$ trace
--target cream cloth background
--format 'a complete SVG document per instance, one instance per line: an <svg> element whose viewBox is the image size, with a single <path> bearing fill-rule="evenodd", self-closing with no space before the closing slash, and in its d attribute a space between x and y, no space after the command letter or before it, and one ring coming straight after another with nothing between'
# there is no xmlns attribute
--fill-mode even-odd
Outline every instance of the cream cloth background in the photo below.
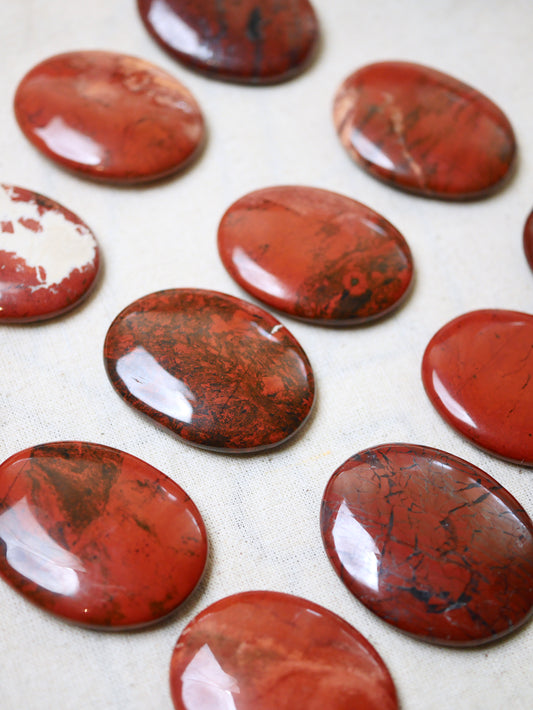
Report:
<svg viewBox="0 0 533 710"><path fill-rule="evenodd" d="M448 450L483 468L511 491L532 514L531 470L500 462L461 439L435 414L423 390L419 374L422 352L433 333L451 318L472 309L496 307L532 311L533 279L522 250L522 227L533 204L533 43L533 2L529 0L372 0L314 0L324 31L321 51L315 64L301 77L276 87L254 88L218 83L196 75L169 58L144 31L133 0L74 2L67 0L0 0L1 87L0 180L40 191L76 212L94 229L105 261L98 288L86 304L66 317L32 326L1 326L0 460L35 443L76 438L113 446L145 459L184 486L205 518L211 545L207 573L197 592L166 624L135 633L103 633L70 626L32 606L2 582L0 586L0 707L4 710L172 709L167 680L171 651L184 625L202 608L224 596L249 589L273 589L306 597L340 614L370 639L393 673L403 709L529 710L533 705L531 624L505 641L472 650L441 649L404 636L368 612L341 584L323 552L318 523L321 494L332 472L351 455L368 446L394 441L421 443ZM392 317L363 328L323 329L280 317L303 345L315 369L318 396L314 414L302 434L283 449L244 458L213 454L184 445L124 404L110 386L102 364L102 343L113 317L135 298L156 290L182 286L212 288L247 298L221 267L216 248L216 228L225 209L245 192L275 184L308 184L344 193L380 211L402 231L412 247L417 273L412 297ZM170 71L193 91L204 110L210 135L203 156L188 171L164 183L142 188L116 188L76 178L42 157L24 138L13 119L12 100L19 79L37 62L62 50L106 48L143 57ZM365 63L390 58L418 61L446 71L482 90L505 110L516 131L521 156L516 176L505 190L485 201L458 205L422 199L386 187L356 168L339 144L331 119L332 96L344 77Z"/></svg>

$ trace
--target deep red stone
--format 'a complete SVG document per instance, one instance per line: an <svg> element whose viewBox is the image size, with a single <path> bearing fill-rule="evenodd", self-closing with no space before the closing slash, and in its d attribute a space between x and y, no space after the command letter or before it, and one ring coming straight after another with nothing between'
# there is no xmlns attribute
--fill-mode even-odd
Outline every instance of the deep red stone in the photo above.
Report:
<svg viewBox="0 0 533 710"><path fill-rule="evenodd" d="M164 177L183 167L195 156L204 139L204 123L200 109L191 93L170 74L141 59L116 53L99 51L79 51L53 56L34 67L20 82L15 97L15 114L22 131L38 149L61 165L92 179L125 183L143 182Z"/></svg>
<svg viewBox="0 0 533 710"><path fill-rule="evenodd" d="M523 244L525 253L529 266L533 271L533 210L527 220L524 229L523 240Z"/></svg>
<svg viewBox="0 0 533 710"><path fill-rule="evenodd" d="M327 485L322 502L321 527L326 551L336 571L353 594L381 618L405 632L430 642L454 646L472 646L491 641L512 632L528 620L533 608L533 524L515 498L484 471L455 456L432 448L406 444L389 444L366 450L352 457L337 470Z"/></svg>
<svg viewBox="0 0 533 710"><path fill-rule="evenodd" d="M37 193L19 187L0 184L0 322L22 322L37 321L53 317L72 309L86 297L94 285L99 267L99 249L94 235L79 217L56 202Z"/></svg>
<svg viewBox="0 0 533 710"><path fill-rule="evenodd" d="M229 295L198 289L171 289L146 296L134 302L119 314L109 329L104 346L105 365L113 386L126 402L177 434L184 440L199 447L228 452L257 451L281 444L297 432L310 414L314 396L314 380L310 364L300 345L284 326L262 309Z"/></svg>
<svg viewBox="0 0 533 710"><path fill-rule="evenodd" d="M348 623L328 610L304 599L281 593L253 591L234 595L218 601L200 613L186 628L178 640L171 660L170 675L171 694L176 710L298 710L396 710L398 706L394 684L382 659L368 641Z"/></svg>
<svg viewBox="0 0 533 710"><path fill-rule="evenodd" d="M422 379L429 398L441 416L460 433L481 448L506 460L528 466L533 466L533 315L505 310L481 310L464 314L448 323L436 333L427 346L422 362Z"/></svg>
<svg viewBox="0 0 533 710"><path fill-rule="evenodd" d="M334 121L343 145L354 160L372 175L396 187L430 197L457 200L482 197L496 190L508 176L515 159L516 148L513 130L505 114L483 94L452 77L427 67L406 62L388 61L365 66L348 77L337 92L334 104Z"/></svg>
<svg viewBox="0 0 533 710"><path fill-rule="evenodd" d="M334 325L357 324L382 316L398 306L405 296L412 279L413 268L410 250L404 238L387 220L369 208L347 197L327 191L309 187L281 186L258 190L243 197L232 205L221 220L218 233L218 246L222 261L233 278L251 294L271 306L298 318Z"/></svg>
<svg viewBox="0 0 533 710"><path fill-rule="evenodd" d="M197 0L137 0L139 12L147 29L164 49L184 64L213 78L252 84L265 84L286 80L301 72L309 64L317 45L319 33L318 22L312 5L306 0Z"/></svg>
<svg viewBox="0 0 533 710"><path fill-rule="evenodd" d="M136 627L153 623L166 616L190 595L202 576L207 556L207 540L204 525L198 510L187 494L169 478L148 464L128 454L105 446L80 442L57 442L34 447L15 454L0 466L0 575L22 595L42 608L67 620L92 627L116 629Z"/></svg>

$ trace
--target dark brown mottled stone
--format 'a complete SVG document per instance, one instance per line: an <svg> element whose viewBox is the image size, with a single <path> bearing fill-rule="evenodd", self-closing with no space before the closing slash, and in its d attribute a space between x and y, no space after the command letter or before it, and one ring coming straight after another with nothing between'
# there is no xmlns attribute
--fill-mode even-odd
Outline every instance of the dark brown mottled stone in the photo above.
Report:
<svg viewBox="0 0 533 710"><path fill-rule="evenodd" d="M533 271L533 210L528 218L524 227L523 240L524 251L529 265Z"/></svg>
<svg viewBox="0 0 533 710"><path fill-rule="evenodd" d="M302 348L288 330L264 310L232 296L202 289L171 289L146 296L134 302L120 313L110 327L105 341L104 354L107 371L114 388L126 402L177 434L184 440L201 447L226 452L258 451L281 444L297 432L310 414L314 397L314 380L310 364Z"/></svg>
<svg viewBox="0 0 533 710"><path fill-rule="evenodd" d="M230 207L222 218L218 232L219 253L225 266L234 279L252 295L269 305L297 318L328 325L353 325L373 320L390 312L402 302L411 284L413 269L411 252L404 238L392 224L370 208L342 195L316 188L296 186L278 186L255 191L241 198Z"/></svg>
<svg viewBox="0 0 533 710"><path fill-rule="evenodd" d="M304 599L286 594L264 591L253 591L234 595L220 600L197 615L182 633L173 652L170 670L170 684L172 697L176 710L289 710L397 710L398 703L394 684L384 662L370 643L348 623L328 610Z"/></svg>
<svg viewBox="0 0 533 710"><path fill-rule="evenodd" d="M317 45L319 33L318 21L313 8L308 0L137 0L140 15L147 29L165 50L185 65L216 79L253 84L267 84L289 79L303 71L312 59Z"/></svg>
<svg viewBox="0 0 533 710"><path fill-rule="evenodd" d="M453 200L479 198L495 192L509 176L515 160L516 146L513 130L507 117L492 101L475 89L450 76L431 68L407 62L387 61L364 66L348 77L337 92L334 104L334 121L341 140L351 157L370 174L396 187L425 196Z"/></svg>
<svg viewBox="0 0 533 710"><path fill-rule="evenodd" d="M492 641L508 634L523 625L531 615L533 607L533 524L516 499L488 474L460 458L433 448L406 444L387 444L366 450L348 459L332 476L324 492L321 515L321 528L326 551L336 571L353 594L382 619L403 631L429 642L453 646L473 646Z"/></svg>
<svg viewBox="0 0 533 710"><path fill-rule="evenodd" d="M102 445L71 441L45 444L19 452L0 465L0 576L25 597L43 609L70 621L95 628L122 629L152 624L174 611L192 592L202 576L207 557L207 537L200 514L188 495L167 476L136 457Z"/></svg>

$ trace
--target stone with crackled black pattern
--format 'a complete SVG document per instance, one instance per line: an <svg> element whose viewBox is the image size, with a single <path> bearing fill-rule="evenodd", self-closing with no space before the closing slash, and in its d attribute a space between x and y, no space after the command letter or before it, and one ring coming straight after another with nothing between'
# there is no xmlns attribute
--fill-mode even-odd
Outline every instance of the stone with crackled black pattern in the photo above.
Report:
<svg viewBox="0 0 533 710"><path fill-rule="evenodd" d="M23 132L33 145L58 164L94 180L130 184L160 179L186 166L197 154L203 143L205 131L202 113L192 93L171 75L145 60L117 53L101 51L76 51L50 57L30 70L21 81L16 92L14 106L17 120Z"/></svg>
<svg viewBox="0 0 533 710"><path fill-rule="evenodd" d="M110 327L105 340L104 355L108 375L116 391L127 403L177 434L184 441L204 448L227 452L252 452L282 444L299 430L310 414L314 398L314 379L310 363L298 342L282 324L261 308L229 295L200 289L171 289L148 295L134 302L119 314Z"/></svg>
<svg viewBox="0 0 533 710"><path fill-rule="evenodd" d="M433 337L426 348L422 364L422 379L428 396L440 415L461 434L486 451L503 459L526 466L533 466L533 315L500 309L488 309L466 313L443 326Z"/></svg>
<svg viewBox="0 0 533 710"><path fill-rule="evenodd" d="M387 444L365 450L347 460L332 476L324 493L321 512L321 529L326 552L336 571L350 591L374 613L400 630L429 642L453 646L474 646L495 640L519 628L531 615L533 607L533 524L516 499L495 480L483 471L458 457L433 448L407 444Z"/></svg>
<svg viewBox="0 0 533 710"><path fill-rule="evenodd" d="M304 708L308 710L355 710L398 710L398 701L393 681L383 661L371 644L357 631L345 621L325 608L299 597L268 591L253 591L233 595L218 601L205 609L190 622L179 638L172 656L170 670L170 685L174 707L179 710L293 710Z"/></svg>
<svg viewBox="0 0 533 710"><path fill-rule="evenodd" d="M513 129L505 114L489 99L478 91L456 79L432 68L407 62L387 61L364 66L348 77L338 90L334 103L334 121L342 143L352 158L370 174L396 187L424 196L453 200L480 198L497 190L510 175L515 161L516 145Z"/></svg>
<svg viewBox="0 0 533 710"><path fill-rule="evenodd" d="M79 304L91 291L95 283L99 268L99 249L95 237L87 225L76 215L53 200L32 191L12 185L0 184L0 322L16 323L38 321L54 317L70 310Z"/></svg>
<svg viewBox="0 0 533 710"><path fill-rule="evenodd" d="M218 248L223 263L233 278L252 295L269 305L295 317L326 325L352 325L374 320L394 310L405 298L412 280L413 264L409 246L398 230L383 217L368 207L345 196L317 188L298 186L276 186L255 191L242 197L227 210L220 223L218 233Z"/></svg>
<svg viewBox="0 0 533 710"><path fill-rule="evenodd" d="M307 0L137 0L140 15L148 31L167 52L187 66L216 79L252 84L267 84L287 80L302 72L313 58L318 43L319 27L315 11Z"/></svg>
<svg viewBox="0 0 533 710"><path fill-rule="evenodd" d="M168 615L192 593L203 574L207 553L206 531L200 514L188 495L167 476L138 458L103 445L71 441L45 444L19 452L0 465L0 576L26 598L41 608L66 620L94 628L119 629L138 627L154 623Z"/></svg>

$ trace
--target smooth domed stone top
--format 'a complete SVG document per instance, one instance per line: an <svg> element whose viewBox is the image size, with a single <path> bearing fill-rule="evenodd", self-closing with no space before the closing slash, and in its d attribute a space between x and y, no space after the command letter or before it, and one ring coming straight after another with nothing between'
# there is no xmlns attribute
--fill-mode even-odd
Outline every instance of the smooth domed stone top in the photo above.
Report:
<svg viewBox="0 0 533 710"><path fill-rule="evenodd" d="M204 138L204 122L199 106L190 92L171 75L148 62L134 57L103 51L77 51L54 56L35 66L20 82L15 97L15 112L19 125L26 136L38 149L61 165L92 179L123 183L143 182L167 176L185 165L195 156Z"/></svg>
<svg viewBox="0 0 533 710"><path fill-rule="evenodd" d="M326 487L322 503L321 528L326 551L335 569L350 591L365 605L384 620L403 631L426 641L450 646L473 646L494 640L515 630L530 617L533 606L533 524L518 502L496 481L480 469L455 456L432 448L407 444L388 444L366 450L350 458L336 471Z"/></svg>
<svg viewBox="0 0 533 710"><path fill-rule="evenodd" d="M483 94L452 77L427 67L406 62L388 61L365 66L348 77L337 92L334 104L334 121L343 145L354 160L372 175L396 187L430 197L457 200L483 197L497 189L509 174L515 158L516 148L513 130L505 114Z"/></svg>
<svg viewBox="0 0 533 710"><path fill-rule="evenodd" d="M301 72L309 63L317 46L319 33L318 22L312 6L307 0L180 0L137 0L141 17L150 34L172 55L188 67L198 70L213 78L251 84L266 84L286 80Z"/></svg>
<svg viewBox="0 0 533 710"><path fill-rule="evenodd" d="M410 250L404 238L386 219L369 208L345 196L312 187L282 186L263 189L246 195L233 204L222 218L218 233L219 253L226 268L235 280L252 295L269 305L295 317L330 325L356 324L375 319L397 307L406 294L412 278L413 266Z"/></svg>
<svg viewBox="0 0 533 710"><path fill-rule="evenodd" d="M107 371L114 388L131 405L171 430L187 442L205 448L228 452L257 451L283 443L299 429L310 414L314 397L314 380L310 364L302 348L288 330L273 317L258 307L226 294L198 289L171 289L146 296L134 302L119 314L110 327L105 341L104 354Z"/></svg>
<svg viewBox="0 0 533 710"><path fill-rule="evenodd" d="M533 213L532 211L526 222L524 229L523 240L523 244L525 253L528 263L533 271Z"/></svg>
<svg viewBox="0 0 533 710"><path fill-rule="evenodd" d="M437 332L427 346L422 363L422 378L427 394L440 415L460 433L481 448L501 458L527 466L533 466L533 315L505 310L481 310L467 313L451 321Z"/></svg>
<svg viewBox="0 0 533 710"><path fill-rule="evenodd" d="M42 195L16 186L0 184L0 322L25 322L42 320L56 316L75 307L86 297L94 285L99 267L99 249L94 235L80 218L56 202Z"/></svg>
<svg viewBox="0 0 533 710"><path fill-rule="evenodd" d="M0 466L0 575L22 595L43 609L72 622L98 628L117 629L145 626L165 617L190 595L203 574L207 552L206 532L198 510L187 494L167 476L146 463L128 454L102 445L79 442L57 442L29 448L11 457Z"/></svg>
<svg viewBox="0 0 533 710"><path fill-rule="evenodd" d="M368 641L348 623L328 610L304 599L286 594L264 591L254 591L234 595L218 601L197 615L180 636L171 659L170 674L171 694L176 710L317 710L345 710L358 708L368 710L396 710L398 706L394 684L382 659Z"/></svg>

